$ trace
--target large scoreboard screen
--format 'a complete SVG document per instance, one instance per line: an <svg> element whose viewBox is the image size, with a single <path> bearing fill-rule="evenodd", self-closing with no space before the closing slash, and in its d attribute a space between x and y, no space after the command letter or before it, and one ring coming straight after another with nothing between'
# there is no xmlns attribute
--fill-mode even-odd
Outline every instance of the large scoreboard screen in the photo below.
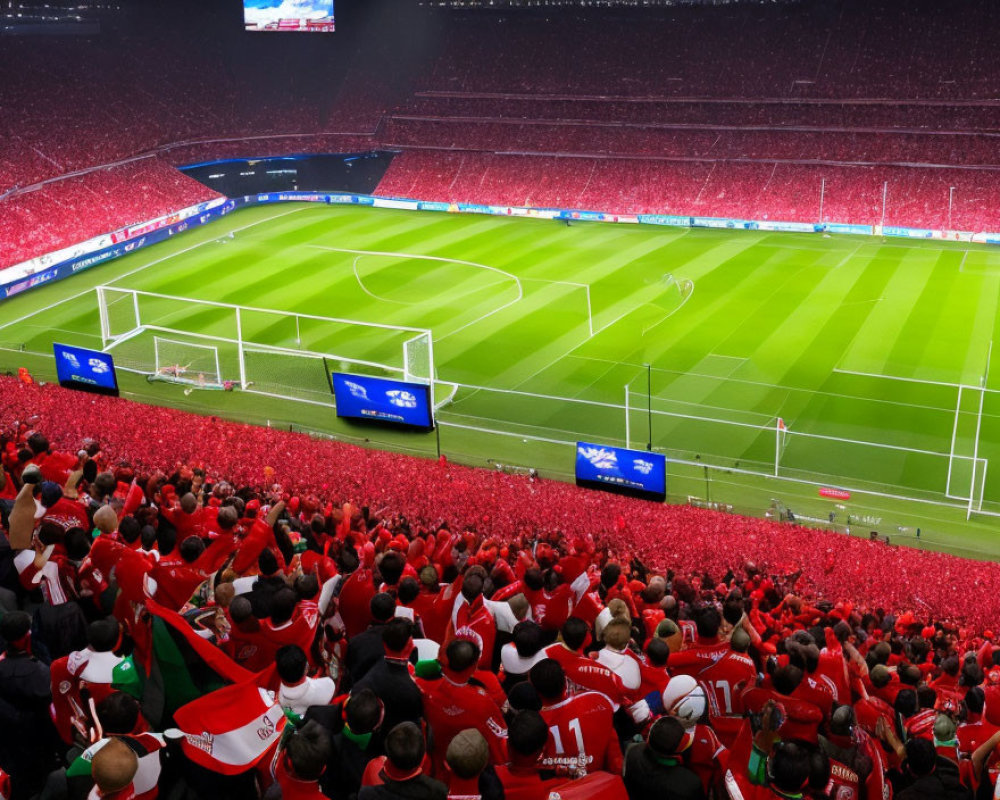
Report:
<svg viewBox="0 0 1000 800"><path fill-rule="evenodd" d="M245 29L249 31L284 32L331 32L335 31L334 18L334 0L243 0Z"/></svg>

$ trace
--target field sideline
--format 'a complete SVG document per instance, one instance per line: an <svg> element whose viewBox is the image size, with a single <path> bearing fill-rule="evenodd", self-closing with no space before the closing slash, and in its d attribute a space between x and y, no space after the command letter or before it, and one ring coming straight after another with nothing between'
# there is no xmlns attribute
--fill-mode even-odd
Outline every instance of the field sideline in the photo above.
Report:
<svg viewBox="0 0 1000 800"><path fill-rule="evenodd" d="M1000 386L988 370L1000 295L1000 252L981 246L861 238L590 224L290 204L249 209L198 230L0 304L0 368L29 364L43 378L52 378L51 342L102 346L95 286L104 285L185 298L432 330L437 372L441 450L469 463L501 462L567 478L572 471L572 441L587 440L644 447L651 427L653 447L671 456L668 491L672 500L696 496L760 515L776 497L801 515L822 519L832 510L843 527L850 512L871 527L908 542L923 521L921 545L988 557L1000 556L993 518L977 514L966 524L966 507L1000 513ZM137 399L354 438L425 455L436 454L436 436L361 427L336 420L323 389L324 376L310 368L305 404L246 394L193 391L131 375L121 378L124 391ZM316 324L298 331L285 320L260 317L243 332L255 342L401 367L403 335ZM232 338L230 311L155 299L144 302L142 317L193 335L171 339L212 344L196 335ZM305 359L268 357L253 367L257 387L296 381ZM148 332L110 350L124 364L152 346ZM840 507L816 496L821 484L856 490L851 502ZM218 345L224 378L238 377L234 346Z"/></svg>

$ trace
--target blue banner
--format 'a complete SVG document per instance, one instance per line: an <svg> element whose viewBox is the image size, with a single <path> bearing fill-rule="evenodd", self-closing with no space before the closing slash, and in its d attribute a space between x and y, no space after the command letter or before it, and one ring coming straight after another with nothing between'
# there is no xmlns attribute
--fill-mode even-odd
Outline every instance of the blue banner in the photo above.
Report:
<svg viewBox="0 0 1000 800"><path fill-rule="evenodd" d="M428 385L334 372L332 377L337 413L338 417L344 417L393 423L424 428L434 427Z"/></svg>
<svg viewBox="0 0 1000 800"><path fill-rule="evenodd" d="M118 387L116 372L112 355L103 352L56 343L53 346L56 365L57 379L61 385L73 388L102 389L110 393L117 393Z"/></svg>
<svg viewBox="0 0 1000 800"><path fill-rule="evenodd" d="M666 492L666 459L663 454L578 442L576 461L576 479L580 483L622 490L635 491L663 498Z"/></svg>

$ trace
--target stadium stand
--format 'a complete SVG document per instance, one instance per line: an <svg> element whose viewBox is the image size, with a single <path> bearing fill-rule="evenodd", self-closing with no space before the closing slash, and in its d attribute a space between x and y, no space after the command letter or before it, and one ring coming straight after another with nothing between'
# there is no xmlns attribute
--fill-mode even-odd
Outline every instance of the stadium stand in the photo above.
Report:
<svg viewBox="0 0 1000 800"><path fill-rule="evenodd" d="M167 26L160 35L62 42L50 48L12 37L0 54L0 71L20 77L6 87L0 146L0 195L149 153L173 165L226 157L389 148L402 151L376 193L436 200L579 207L599 210L901 225L975 232L1000 228L994 178L1000 167L995 119L1000 86L974 55L986 53L997 21L979 5L948 17L944 42L926 38L943 12L929 9L897 18L890 2L873 11L864 4L844 3L839 15L788 7L662 10L644 19L569 15L553 20L538 14L442 16L434 54L420 53L404 76L370 69L373 62L393 60L394 38L383 30L368 37L367 46L331 60L311 48L278 46L290 69L302 72L293 90L268 72L260 39L241 46L229 63L211 43L211 25L196 35ZM4 248L4 264L52 250L79 235L134 216L96 210L92 221L74 182L63 197L57 183L23 205L81 208L83 221L65 228L58 213L27 240L16 239L16 257ZM160 170L159 194L168 196L175 178ZM340 76L331 88L316 60ZM586 54L587 69L565 69ZM754 37L741 35L751 15Z"/></svg>
<svg viewBox="0 0 1000 800"><path fill-rule="evenodd" d="M795 782L810 797L877 797L894 787L898 797L968 796L974 786L991 786L997 683L993 627L1000 609L1000 566L714 512L610 496L558 483L384 453L110 398L90 398L82 416L77 392L36 384L25 374L1 379L3 574L0 765L9 798L28 797L41 790L152 797L179 792L224 798L241 796L378 797L576 797L641 798L686 786L684 797L784 797Z"/></svg>
<svg viewBox="0 0 1000 800"><path fill-rule="evenodd" d="M37 190L10 195L0 201L0 240L9 243L0 254L0 268L20 263L42 253L50 252L132 224L147 221L220 196L157 158L147 158L41 186Z"/></svg>

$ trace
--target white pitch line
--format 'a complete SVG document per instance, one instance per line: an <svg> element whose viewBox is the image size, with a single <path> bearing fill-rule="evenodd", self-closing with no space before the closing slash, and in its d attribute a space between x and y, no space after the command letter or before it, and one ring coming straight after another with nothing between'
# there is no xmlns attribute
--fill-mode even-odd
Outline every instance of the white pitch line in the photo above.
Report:
<svg viewBox="0 0 1000 800"><path fill-rule="evenodd" d="M834 368L832 372L836 373L853 375L862 377L879 378L887 380L893 380L955 388L960 388L963 384L930 380L899 376L850 370L838 368ZM985 391L1000 391L1000 390L987 390Z"/></svg>
<svg viewBox="0 0 1000 800"><path fill-rule="evenodd" d="M105 285L109 286L146 269L174 257L185 253L207 244L215 242L215 239L209 239L148 263L115 278ZM0 325L1 330L19 323L57 307L63 304L80 298L96 290L95 286L37 310L12 321ZM308 208L297 208L249 224L232 230L232 233L243 231L262 223L270 221L301 211L308 210Z"/></svg>
<svg viewBox="0 0 1000 800"><path fill-rule="evenodd" d="M494 315L523 299L524 293L522 284L520 279L511 273L496 267L479 263L458 259L410 253L387 251L360 250L347 248L339 248L321 245L306 245L306 247L361 256L372 255L423 260L445 263L452 263L484 269L496 272L514 281L519 295L511 301L439 337L434 337L433 342L439 342L457 333Z"/></svg>

